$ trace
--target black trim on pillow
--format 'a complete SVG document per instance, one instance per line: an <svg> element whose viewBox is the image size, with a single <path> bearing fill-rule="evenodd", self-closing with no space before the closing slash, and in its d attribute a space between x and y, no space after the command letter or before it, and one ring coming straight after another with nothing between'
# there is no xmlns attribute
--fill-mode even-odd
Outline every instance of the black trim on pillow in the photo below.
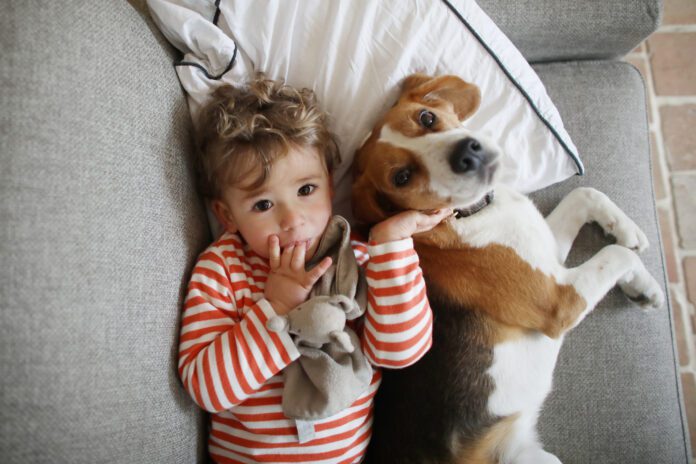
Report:
<svg viewBox="0 0 696 464"><path fill-rule="evenodd" d="M213 24L217 26L220 14L220 7L219 9L220 1L222 0L217 0L215 1L216 11L213 20Z"/></svg>
<svg viewBox="0 0 696 464"><path fill-rule="evenodd" d="M227 73L234 65L236 59L237 53L237 47L235 42L235 47L233 55L228 65L219 75L215 76L210 74L207 69L198 63L193 62L181 61L174 64L175 67L184 66L192 66L200 69L205 75L209 79L213 80L217 80L221 79L223 75Z"/></svg>
<svg viewBox="0 0 696 464"><path fill-rule="evenodd" d="M538 108L536 107L531 98L523 88L513 77L504 65L500 59L486 43L477 32L448 0L442 0L445 5L453 12L462 23L484 48L495 61L507 77L524 97L542 122L543 122L556 138L564 149L574 161L578 170L577 175L584 175L584 167L577 154L571 150L560 135L550 123L542 115Z"/></svg>
<svg viewBox="0 0 696 464"><path fill-rule="evenodd" d="M210 74L208 70L199 63L183 61L175 62L174 65L175 67L184 66L192 66L200 69L205 75L209 79L214 80L218 80L222 78L234 65L238 51L236 42L235 42L235 47L232 58L229 63L223 71L219 75L215 76ZM213 24L219 27L217 23L219 19L221 11L219 6L221 0L216 0L215 3L216 9L213 20Z"/></svg>

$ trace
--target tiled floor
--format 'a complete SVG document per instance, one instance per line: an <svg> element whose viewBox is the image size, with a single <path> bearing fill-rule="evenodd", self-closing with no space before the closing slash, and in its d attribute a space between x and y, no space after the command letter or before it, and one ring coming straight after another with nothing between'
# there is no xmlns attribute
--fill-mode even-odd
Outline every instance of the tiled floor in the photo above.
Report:
<svg viewBox="0 0 696 464"><path fill-rule="evenodd" d="M692 447L696 448L696 155L696 0L664 0L665 7L663 21L659 30L625 58L640 70L645 79L649 101L650 121L655 189L658 207L676 330L682 386L690 428ZM691 461L696 464L696 456Z"/></svg>

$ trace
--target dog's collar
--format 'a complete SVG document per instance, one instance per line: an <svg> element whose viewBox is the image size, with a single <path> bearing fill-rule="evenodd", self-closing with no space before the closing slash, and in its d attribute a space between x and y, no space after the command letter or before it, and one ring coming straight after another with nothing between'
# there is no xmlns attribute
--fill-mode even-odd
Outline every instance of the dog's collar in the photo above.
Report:
<svg viewBox="0 0 696 464"><path fill-rule="evenodd" d="M493 201L494 197L494 191L489 191L480 201L473 205L465 209L454 209L454 215L455 219L465 218L477 213L483 209L487 206Z"/></svg>

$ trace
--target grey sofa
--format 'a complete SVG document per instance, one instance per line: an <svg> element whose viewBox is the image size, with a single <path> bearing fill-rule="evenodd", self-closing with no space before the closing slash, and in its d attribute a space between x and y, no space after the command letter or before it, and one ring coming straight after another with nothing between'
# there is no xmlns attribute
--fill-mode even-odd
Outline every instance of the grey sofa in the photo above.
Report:
<svg viewBox="0 0 696 464"><path fill-rule="evenodd" d="M0 463L189 463L206 461L206 419L184 392L175 373L180 305L193 260L211 239L201 201L195 192L190 162L191 128L186 102L171 64L178 58L151 21L143 2L25 1L4 3L0 23L2 64L0 152ZM644 85L636 69L613 59L628 52L657 27L661 13L660 0L478 0L483 7L536 66L582 156L588 173L533 195L546 212L569 190L582 184L603 190L643 227L653 244L643 259L660 282L665 278L652 189ZM669 308L644 314L614 290L566 341L557 367L555 388L540 419L541 434L547 448L567 463L686 463L690 452L679 388ZM595 226L586 226L570 259L579 263L607 242Z"/></svg>

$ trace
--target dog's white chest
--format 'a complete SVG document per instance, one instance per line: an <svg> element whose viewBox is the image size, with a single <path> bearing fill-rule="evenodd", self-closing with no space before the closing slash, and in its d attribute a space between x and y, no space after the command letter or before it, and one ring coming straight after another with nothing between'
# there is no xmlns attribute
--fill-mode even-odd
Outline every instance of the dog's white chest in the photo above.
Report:
<svg viewBox="0 0 696 464"><path fill-rule="evenodd" d="M545 274L551 276L556 276L561 266L557 258L557 247L555 239L544 218L528 198L502 185L495 188L495 200L487 207L469 218L453 221L452 224L462 242L478 248L482 248L492 244L502 245L515 250L516 254L533 268L539 270Z"/></svg>
<svg viewBox="0 0 696 464"><path fill-rule="evenodd" d="M505 416L521 412L536 413L541 406L551 389L553 372L562 342L562 336L558 339L552 339L540 333L527 335L521 338L496 345L494 349L494 361L487 373L493 378L495 386L493 393L489 398L488 405L489 410L493 415Z"/></svg>

